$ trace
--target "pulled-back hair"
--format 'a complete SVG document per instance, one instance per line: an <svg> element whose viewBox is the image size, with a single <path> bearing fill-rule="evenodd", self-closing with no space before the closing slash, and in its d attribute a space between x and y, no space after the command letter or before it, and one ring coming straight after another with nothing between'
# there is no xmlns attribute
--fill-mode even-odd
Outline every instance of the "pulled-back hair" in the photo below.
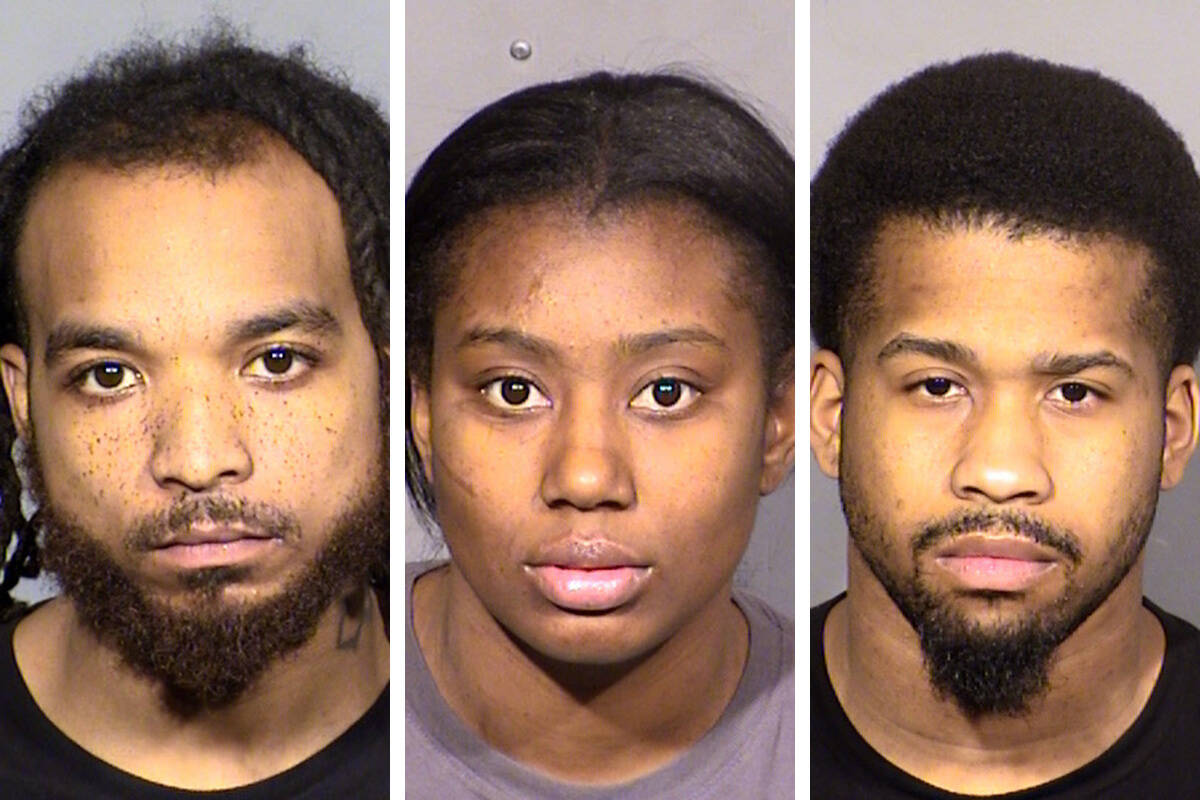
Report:
<svg viewBox="0 0 1200 800"><path fill-rule="evenodd" d="M28 352L28 334L19 286L16 254L27 208L35 191L56 170L71 163L120 170L176 164L214 172L248 162L268 138L279 138L305 159L331 189L340 206L353 284L362 318L379 357L382 401L386 403L389 314L389 210L388 128L376 105L316 68L300 48L280 56L251 48L222 27L191 45L174 46L155 42L142 43L104 59L27 107L17 139L0 157L0 342L17 342ZM0 400L0 544L7 548L17 538L0 583L0 606L11 607L8 594L20 577L37 575L36 519L26 525L19 510L20 478L9 455L17 435L6 400Z"/></svg>
<svg viewBox="0 0 1200 800"><path fill-rule="evenodd" d="M490 208L564 199L589 217L651 201L683 202L717 228L745 258L743 284L761 329L765 374L774 382L791 375L794 344L794 161L788 151L752 112L717 88L690 77L665 74L598 74L526 88L491 104L467 120L431 153L411 182L406 195L406 374L410 404L414 382L427 383L431 366L435 314L456 280L450 253L468 226ZM414 504L431 518L434 512L433 494L424 473L406 414L406 483Z"/></svg>
<svg viewBox="0 0 1200 800"><path fill-rule="evenodd" d="M1193 362L1200 347L1200 179L1182 140L1140 96L1097 73L1006 53L982 55L926 68L886 90L857 114L834 142L811 186L811 324L816 345L849 357L855 329L871 318L873 278L870 252L885 220L908 216L944 226L998 225L1013 234L1115 235L1147 249L1151 257L1142 299L1131 314L1160 352L1161 367Z"/></svg>

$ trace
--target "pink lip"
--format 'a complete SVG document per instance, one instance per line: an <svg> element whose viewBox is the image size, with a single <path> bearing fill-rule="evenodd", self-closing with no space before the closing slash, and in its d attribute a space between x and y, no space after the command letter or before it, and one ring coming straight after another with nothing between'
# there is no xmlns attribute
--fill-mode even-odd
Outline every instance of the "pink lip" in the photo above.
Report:
<svg viewBox="0 0 1200 800"><path fill-rule="evenodd" d="M527 565L524 570L532 576L535 585L547 600L564 609L580 611L608 611L627 604L639 594L650 575L650 567L627 566L587 569L554 566L550 565L532 566Z"/></svg>
<svg viewBox="0 0 1200 800"><path fill-rule="evenodd" d="M626 546L608 539L574 534L543 544L523 567L534 585L547 600L560 608L582 611L603 611L615 609L632 601L643 589L652 571L650 562Z"/></svg>
<svg viewBox="0 0 1200 800"><path fill-rule="evenodd" d="M1027 589L1060 565L1053 552L1029 540L1009 537L998 538L970 535L956 540L935 554L934 562L968 589L1013 592Z"/></svg>
<svg viewBox="0 0 1200 800"><path fill-rule="evenodd" d="M167 539L158 547L169 547L179 545L221 544L244 540L271 540L275 537L251 528L239 526L194 525L182 533Z"/></svg>
<svg viewBox="0 0 1200 800"><path fill-rule="evenodd" d="M175 568L191 569L238 564L267 555L283 542L279 538L241 527L216 527L194 526L180 535L171 538L150 551L154 558Z"/></svg>

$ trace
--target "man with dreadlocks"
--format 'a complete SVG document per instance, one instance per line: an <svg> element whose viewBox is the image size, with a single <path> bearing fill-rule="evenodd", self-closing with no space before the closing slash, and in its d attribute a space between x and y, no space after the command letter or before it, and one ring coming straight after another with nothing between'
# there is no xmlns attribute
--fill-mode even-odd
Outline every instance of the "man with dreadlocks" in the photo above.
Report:
<svg viewBox="0 0 1200 800"><path fill-rule="evenodd" d="M165 798L202 790L211 798L373 798L387 794L387 561L388 153L386 124L372 104L312 68L301 54L277 56L249 49L222 32L188 48L142 45L99 63L31 111L18 140L0 159L0 358L4 389L0 514L10 553L3 589L43 567L55 577L63 594L31 610L7 602L9 621L0 636L0 797ZM23 488L34 502L28 520L19 505Z"/></svg>

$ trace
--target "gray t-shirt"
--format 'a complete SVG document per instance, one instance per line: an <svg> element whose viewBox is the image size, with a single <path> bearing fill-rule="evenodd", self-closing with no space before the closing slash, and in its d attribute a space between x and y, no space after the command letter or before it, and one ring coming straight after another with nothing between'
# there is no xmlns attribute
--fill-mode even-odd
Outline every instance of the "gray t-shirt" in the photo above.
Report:
<svg viewBox="0 0 1200 800"><path fill-rule="evenodd" d="M416 578L444 561L405 565L409 608L406 620L406 760L405 773L406 797L418 800L457 800L468 798L539 800L597 800L604 798L671 800L746 800L790 798L794 795L795 742L794 719L794 623L756 598L735 590L734 600L749 622L749 653L744 671L732 700L713 728L687 752L665 767L630 783L604 787L584 786L551 780L495 750L457 718L439 693L415 638L411 612L412 588Z"/></svg>

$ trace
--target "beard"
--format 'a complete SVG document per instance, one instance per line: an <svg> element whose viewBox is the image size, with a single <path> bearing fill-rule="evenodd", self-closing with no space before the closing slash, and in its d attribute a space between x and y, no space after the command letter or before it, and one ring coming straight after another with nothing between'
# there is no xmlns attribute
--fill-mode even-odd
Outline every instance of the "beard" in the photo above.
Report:
<svg viewBox="0 0 1200 800"><path fill-rule="evenodd" d="M1107 549L1096 557L1104 559L1103 569L1085 586L1075 577L1083 556L1079 538L1070 530L1049 524L1034 515L1009 509L968 510L923 523L910 538L888 530L852 479L842 479L840 495L852 542L884 589L917 634L930 683L940 697L951 699L970 718L1001 714L1017 717L1029 712L1032 702L1050 688L1050 668L1057 649L1103 602L1124 579L1141 554L1153 522L1157 500L1157 483L1139 493L1109 540ZM961 534L999 531L1017 535L1059 552L1067 560L1065 588L1048 607L1031 610L1016 618L988 626L968 617L947 593L937 591L920 571L920 556ZM907 575L894 568L894 542L909 541L914 569ZM969 595L996 604L1015 597L1008 592L974 591Z"/></svg>
<svg viewBox="0 0 1200 800"><path fill-rule="evenodd" d="M82 623L137 673L159 682L165 706L183 717L231 705L260 678L267 668L312 639L321 618L335 602L374 579L386 578L389 522L385 460L378 465L368 486L331 525L325 544L281 589L260 600L223 601L224 589L241 581L253 571L253 566L238 565L182 570L175 575L182 598L170 603L150 595L93 534L59 511L46 495L37 457L30 447L31 486L39 505L36 521L42 536L40 557L43 567L54 576ZM298 524L290 514L268 504L253 504L216 496L181 501L164 511L139 520L125 535L120 546L135 558L199 522L236 523L289 544L301 536Z"/></svg>

